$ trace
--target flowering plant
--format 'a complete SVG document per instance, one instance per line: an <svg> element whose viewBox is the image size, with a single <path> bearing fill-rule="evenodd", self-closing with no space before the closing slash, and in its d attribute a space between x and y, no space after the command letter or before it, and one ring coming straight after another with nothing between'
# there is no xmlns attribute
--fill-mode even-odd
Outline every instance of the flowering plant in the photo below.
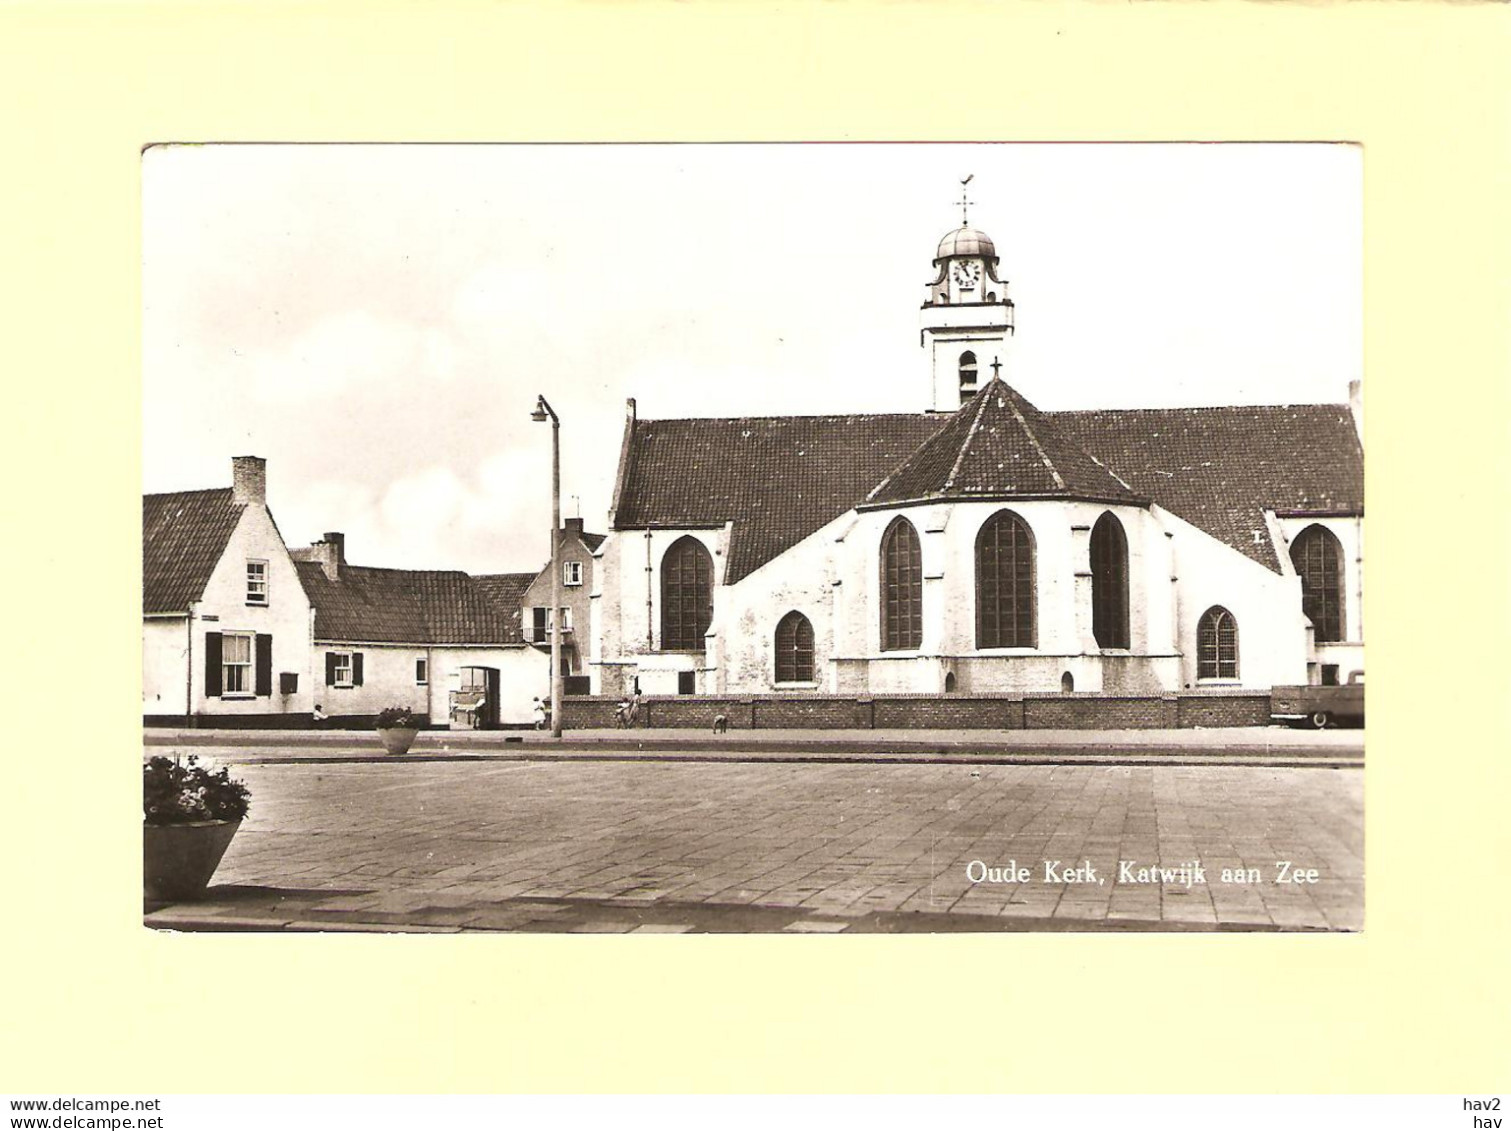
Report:
<svg viewBox="0 0 1511 1131"><path fill-rule="evenodd" d="M250 802L250 791L243 782L231 779L227 767L212 771L199 765L197 755L189 755L186 764L163 756L152 756L144 766L144 822L149 825L159 826L218 820L239 820L246 816Z"/></svg>
<svg viewBox="0 0 1511 1131"><path fill-rule="evenodd" d="M379 712L376 725L378 729L421 729L424 725L423 719L407 706L401 707L387 707Z"/></svg>

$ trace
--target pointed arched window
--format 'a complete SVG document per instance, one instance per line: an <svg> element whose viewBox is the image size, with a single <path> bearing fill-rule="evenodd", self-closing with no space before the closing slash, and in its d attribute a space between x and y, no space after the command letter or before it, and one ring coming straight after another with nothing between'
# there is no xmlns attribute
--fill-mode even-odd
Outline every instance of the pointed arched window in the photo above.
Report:
<svg viewBox="0 0 1511 1131"><path fill-rule="evenodd" d="M1290 549L1291 558L1302 585L1302 607L1315 629L1314 639L1318 643L1344 640L1344 576L1342 547L1336 536L1324 527L1314 524L1304 529L1293 542Z"/></svg>
<svg viewBox="0 0 1511 1131"><path fill-rule="evenodd" d="M1090 547L1092 590L1093 636L1101 648L1129 648L1128 542L1122 524L1108 511L1097 520L1091 532Z"/></svg>
<svg viewBox="0 0 1511 1131"><path fill-rule="evenodd" d="M1035 638L1034 595L1034 554L1032 537L1026 524L1014 513L1004 510L992 516L979 531L975 546L977 648L1034 647Z"/></svg>
<svg viewBox="0 0 1511 1131"><path fill-rule="evenodd" d="M705 645L704 638L712 621L712 560L708 551L699 540L691 536L684 536L672 544L663 557L661 572L661 647L665 650L702 650Z"/></svg>
<svg viewBox="0 0 1511 1131"><path fill-rule="evenodd" d="M791 611L777 625L775 636L775 669L776 683L813 682L815 678L814 657L814 635L812 625L808 618L799 612Z"/></svg>
<svg viewBox="0 0 1511 1131"><path fill-rule="evenodd" d="M959 387L962 403L977 391L977 358L973 351L966 351L960 355L959 366Z"/></svg>
<svg viewBox="0 0 1511 1131"><path fill-rule="evenodd" d="M881 564L881 646L883 650L912 650L922 646L922 568L920 543L915 529L908 520L899 516L888 528L882 540Z"/></svg>
<svg viewBox="0 0 1511 1131"><path fill-rule="evenodd" d="M1236 621L1231 613L1223 607L1215 606L1206 611L1199 619L1197 637L1198 679L1237 679L1239 674L1238 651L1238 637Z"/></svg>

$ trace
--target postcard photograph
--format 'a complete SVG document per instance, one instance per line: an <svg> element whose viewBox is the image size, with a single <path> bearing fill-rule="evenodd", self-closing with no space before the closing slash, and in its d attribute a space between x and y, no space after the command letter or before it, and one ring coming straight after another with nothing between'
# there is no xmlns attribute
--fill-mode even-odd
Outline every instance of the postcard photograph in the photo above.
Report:
<svg viewBox="0 0 1511 1131"><path fill-rule="evenodd" d="M981 144L155 145L143 150L142 644L144 923L157 930L585 933L1354 932L1364 929L1364 392L1362 354L1362 149L1344 144Z"/></svg>

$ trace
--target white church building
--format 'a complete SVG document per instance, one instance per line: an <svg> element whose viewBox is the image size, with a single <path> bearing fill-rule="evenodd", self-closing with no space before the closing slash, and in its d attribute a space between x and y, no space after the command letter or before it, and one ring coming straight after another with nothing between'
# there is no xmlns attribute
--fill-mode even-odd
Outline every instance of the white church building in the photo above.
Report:
<svg viewBox="0 0 1511 1131"><path fill-rule="evenodd" d="M1037 409L1010 385L1015 308L991 238L968 226L948 233L939 245L923 300L921 338L926 360L917 413L643 420L629 404L606 540L595 552L589 665L594 693L665 695L980 695L1078 692L1129 695L1340 681L1363 666L1363 460L1357 383L1347 404L1050 412Z"/></svg>

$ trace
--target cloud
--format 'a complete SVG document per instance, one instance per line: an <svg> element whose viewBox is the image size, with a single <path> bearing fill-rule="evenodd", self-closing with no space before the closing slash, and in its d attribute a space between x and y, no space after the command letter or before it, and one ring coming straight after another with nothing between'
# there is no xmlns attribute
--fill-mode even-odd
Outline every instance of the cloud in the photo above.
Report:
<svg viewBox="0 0 1511 1131"><path fill-rule="evenodd" d="M381 319L363 309L330 314L281 347L256 357L251 363L250 389L255 400L265 404L296 405L329 400L361 390L391 390L451 382L458 369L459 347L450 333L443 330L422 328L390 319Z"/></svg>

